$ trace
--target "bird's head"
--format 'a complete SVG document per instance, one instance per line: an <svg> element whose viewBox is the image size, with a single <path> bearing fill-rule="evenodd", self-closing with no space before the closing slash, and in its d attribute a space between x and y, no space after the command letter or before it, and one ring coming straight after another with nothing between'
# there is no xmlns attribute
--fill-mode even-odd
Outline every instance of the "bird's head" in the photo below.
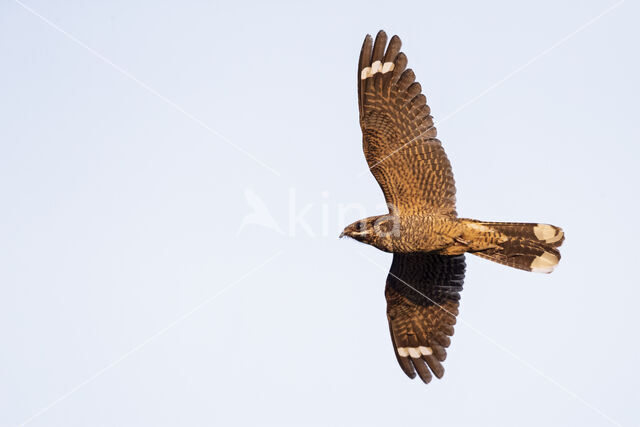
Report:
<svg viewBox="0 0 640 427"><path fill-rule="evenodd" d="M393 237L399 234L399 223L396 217L389 215L381 215L366 218L355 222L347 226L340 235L339 237L350 237L356 240L364 243L373 245L383 250L390 250L388 247Z"/></svg>

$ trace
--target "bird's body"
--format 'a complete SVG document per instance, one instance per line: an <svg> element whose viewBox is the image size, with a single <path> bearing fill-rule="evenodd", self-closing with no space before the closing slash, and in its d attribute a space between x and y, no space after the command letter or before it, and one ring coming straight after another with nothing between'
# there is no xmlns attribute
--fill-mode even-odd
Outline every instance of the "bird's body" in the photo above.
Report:
<svg viewBox="0 0 640 427"><path fill-rule="evenodd" d="M387 47L387 35L380 30L374 43L370 36L366 37L361 51L358 69L358 93L364 152L369 168L381 187L389 208L389 213L360 220L346 227L342 234L394 254L386 286L387 312L395 354L403 371L413 379L417 373L424 382L429 382L434 374L440 378L444 372L441 362L445 359L456 318L465 270L464 254L468 252L499 263L523 270L550 273L561 258L558 249L565 238L562 229L548 224L489 222L458 218L455 205L455 184L451 167L441 143L437 138L430 109L412 70L406 69L407 58L400 50L401 42L397 36L392 37Z"/></svg>
<svg viewBox="0 0 640 427"><path fill-rule="evenodd" d="M497 249L514 238L514 233L526 240L530 240L532 244L539 245L541 251L548 250L552 251L562 242L563 232L559 228L545 224L483 222L475 220L428 213L423 215L417 214L399 216L391 214L369 217L355 224L364 223L364 233L359 233L355 230L351 231L349 236L386 252L395 253L406 253L427 252L445 255L460 255L466 252L482 255L488 251ZM539 230L537 234L547 233L552 237L553 242L540 241L534 230L537 226ZM366 233L368 223L370 223L374 233ZM525 238L526 229L530 229L530 238ZM520 268L530 270L531 265L527 264ZM519 255L511 254L512 258Z"/></svg>
<svg viewBox="0 0 640 427"><path fill-rule="evenodd" d="M455 248L457 244L463 237L466 228L463 223L456 218L442 215L418 215L404 216L400 218L400 235L395 237L393 253L432 252L443 253L443 251Z"/></svg>
<svg viewBox="0 0 640 427"><path fill-rule="evenodd" d="M461 240L468 230L464 223L456 218L440 215L425 214L405 215L401 216L391 214L387 215L371 217L364 220L373 222L374 226L381 229L378 233L360 235L353 232L350 237L372 245L383 251L394 253L435 252L445 251L456 246L456 239ZM386 230L382 229L386 225Z"/></svg>

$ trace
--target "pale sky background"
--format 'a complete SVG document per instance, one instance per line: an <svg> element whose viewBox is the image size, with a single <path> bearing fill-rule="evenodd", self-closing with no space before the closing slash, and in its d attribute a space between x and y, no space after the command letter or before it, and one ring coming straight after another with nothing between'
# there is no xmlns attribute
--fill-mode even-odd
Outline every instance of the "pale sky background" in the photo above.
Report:
<svg viewBox="0 0 640 427"><path fill-rule="evenodd" d="M421 425L442 426L639 425L640 389L638 327L640 320L637 262L640 167L638 3L628 0L584 28L587 23L617 3L612 1L296 2L32 1L3 0L0 6L0 425L61 426ZM356 64L363 37L382 28L403 38L403 48L424 89L457 178L459 215L488 220L541 221L563 226L567 236L560 265L552 275L533 275L469 256L461 311L442 379L427 386L407 378L396 363L388 333L383 290L391 255L336 236L358 213L339 216L339 206L358 203L374 215L384 198L365 165L357 116ZM250 223L238 232L244 217L252 211L244 194L261 199L284 234ZM316 236L290 221L290 210L299 213L310 204L304 219Z"/></svg>

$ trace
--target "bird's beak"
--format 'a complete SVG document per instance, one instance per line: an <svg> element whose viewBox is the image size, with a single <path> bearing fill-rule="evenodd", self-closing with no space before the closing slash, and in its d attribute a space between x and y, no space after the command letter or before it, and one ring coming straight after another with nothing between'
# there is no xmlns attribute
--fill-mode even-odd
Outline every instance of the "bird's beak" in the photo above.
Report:
<svg viewBox="0 0 640 427"><path fill-rule="evenodd" d="M339 238L341 238L345 236L344 230L339 236Z"/></svg>

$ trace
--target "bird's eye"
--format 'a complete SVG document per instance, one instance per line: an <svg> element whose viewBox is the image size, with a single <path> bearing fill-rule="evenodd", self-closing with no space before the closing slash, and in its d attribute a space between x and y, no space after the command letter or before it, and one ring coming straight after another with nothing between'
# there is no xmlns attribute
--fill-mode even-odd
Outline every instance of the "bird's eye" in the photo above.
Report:
<svg viewBox="0 0 640 427"><path fill-rule="evenodd" d="M358 222L356 226L357 231L360 232L364 231L366 227L364 222Z"/></svg>

